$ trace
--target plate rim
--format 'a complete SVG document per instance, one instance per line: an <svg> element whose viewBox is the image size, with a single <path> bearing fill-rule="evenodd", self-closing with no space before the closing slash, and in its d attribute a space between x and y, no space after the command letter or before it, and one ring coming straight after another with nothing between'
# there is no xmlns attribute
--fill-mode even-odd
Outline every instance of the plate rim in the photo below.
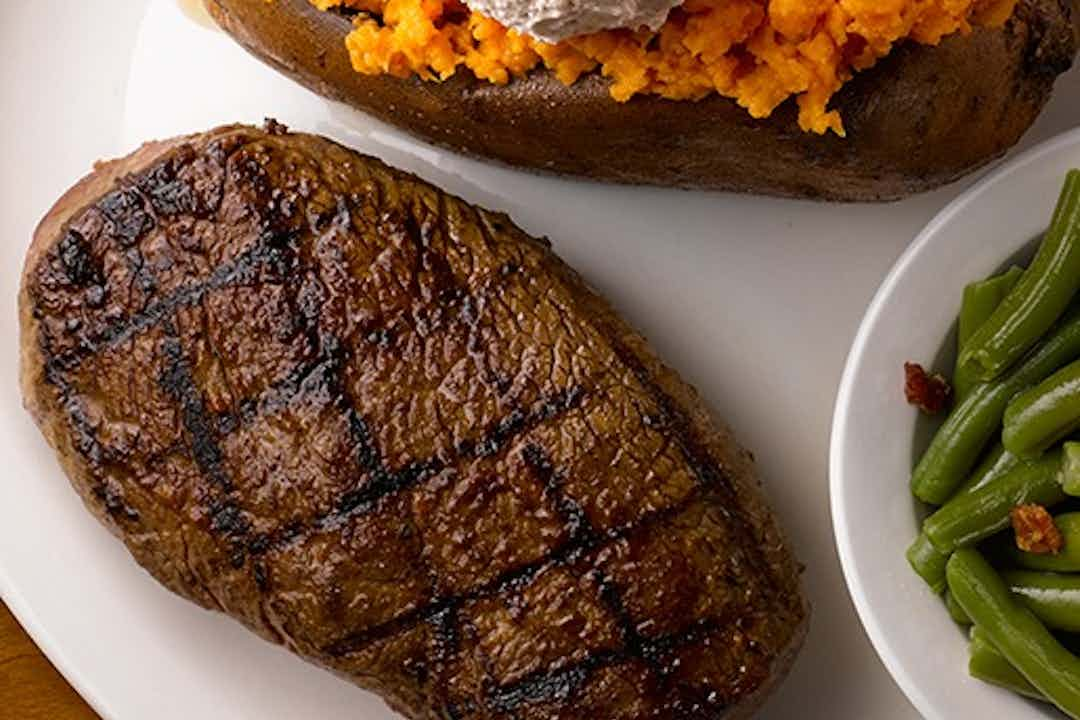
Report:
<svg viewBox="0 0 1080 720"><path fill-rule="evenodd" d="M1046 140L991 171L947 205L923 228L894 263L875 293L861 321L845 362L835 401L829 446L829 505L835 544L847 590L863 628L879 658L901 690L923 716L932 720L946 720L923 691L897 652L869 599L855 566L855 540L847 521L849 513L844 490L848 482L843 460L857 373L868 348L871 334L911 264L937 237L944 228L955 221L987 192L1048 156L1067 148L1080 148L1080 126Z"/></svg>
<svg viewBox="0 0 1080 720"><path fill-rule="evenodd" d="M820 562L823 569L827 567L830 580L828 587L821 587L819 596L844 623L837 627L843 630L839 637L820 643L818 647L835 644L849 653L848 657L859 657L859 666L869 663L857 677L865 677L874 690L888 692L883 696L858 690L842 693L861 703L874 702L879 715L898 713L905 718L912 717L913 711L895 690L891 681L886 679L882 670L870 658L865 642L853 623L847 600L837 581L838 567L834 559L835 541L831 529L824 525L827 499L822 493L828 492L825 474L827 470L828 436L832 418L830 403L837 388L846 353L854 331L870 297L896 256L900 254L919 228L952 197L969 181L964 179L960 185L946 189L941 196L934 194L915 201L918 209L897 211L898 205L880 207L883 214L895 213L906 224L903 232L893 232L891 223L884 226L885 238L874 238L887 244L871 243L878 248L857 256L872 264L872 272L859 271L858 292L848 291L840 297L850 297L852 301L845 303L846 309L828 306L829 325L838 326L837 319L842 319L843 325L829 335L831 349L814 357L811 361L828 379L828 386L813 393L814 403L814 419L809 433L804 430L797 434L798 443L793 449L798 449L798 457L812 464L814 479L808 485L813 487L813 493L791 492L789 497L795 500L812 499L814 510L812 524L806 523L802 529L807 535L808 546L812 547L814 562ZM39 606L41 587L56 587L50 583L46 586L25 583L23 562L6 565L10 573L8 577L12 582L18 581L19 603L27 603L27 609L22 613L12 607L13 615L18 618L29 612L39 626L32 635L36 638L48 637L51 643L59 643L60 648L75 665L69 668L56 661L57 668L88 703L106 718L119 718L129 711L128 698L117 694L114 687L101 680L100 670L92 665L84 665L81 648L70 642L74 636L69 626L53 624L54 614L47 606ZM421 168L423 176L454 188L468 187L474 202L511 212L518 222L526 226L531 216L535 221L535 213L531 215L518 206L512 191L508 194L504 185L493 182L493 168L456 159L444 165L438 154L432 155L414 154L419 145L413 143L401 144L390 144L372 135L372 140L349 144L360 148L368 154L376 154L403 168ZM736 197L738 203L731 212L752 215L754 227L776 228L780 232L789 232L780 223L786 221L789 210L792 217L812 216L817 211L832 213L826 206L785 201L782 206L773 205L773 201L750 198ZM685 347L697 347L692 344L684 345L684 333L678 332L676 342L663 353L666 360L693 376L696 367L696 377L706 386L724 389L729 381L717 383L711 379L715 369L712 355L694 357L685 353ZM119 131L118 145L99 157L109 157L133 149L140 142L151 137L167 137L174 133L154 132L150 134L144 133L145 121L136 116L133 123L131 107L121 107L118 125ZM321 132L340 127L342 118L331 113L316 113L297 103L295 109L287 99L284 105L304 120L299 123L305 129ZM714 218L712 213L698 212L700 205L715 199L724 204L730 199L720 194L702 199L694 198L703 194L665 191L665 203L681 207L685 205L703 217ZM670 317L664 314L653 316L650 311L634 316L632 308L641 309L649 304L637 302L621 288L609 284L601 287L614 299L610 289L615 289L614 295L623 295L618 307L640 327L647 319ZM79 507L80 517L87 523L94 522L94 536L113 548L112 553L122 557L124 568L130 568L130 574L143 572L129 558L126 551ZM580 224L546 220L532 226L534 235L552 231L564 248L569 248L577 236L552 229L565 225L577 233ZM780 488L784 485L799 486L797 479L804 466L794 467L790 460L771 460L779 469L772 476L780 479ZM157 609L167 596L172 606L182 602L189 614L204 612L172 595L149 580L142 578L142 585L153 585L156 597L153 607ZM654 274L650 268L639 270L635 268L633 281L626 285L626 289L636 289L639 283L655 284L673 276ZM506 179L512 187L529 188L522 197L532 197L531 193L536 192L533 178L516 173L494 176L501 180ZM19 418L19 428L32 429L34 443L40 442L40 437L18 403L12 403L9 410L10 414ZM749 441L754 427L754 416L748 419L739 421L740 436ZM545 194L549 192L556 196L566 191L567 180L543 186ZM851 211L855 221L866 227L870 224L865 219L866 208L853 207ZM798 528L800 518L807 517L797 512L789 516L785 515L785 527ZM717 400L710 405L717 410L726 409L731 401L722 395L713 395ZM71 492L65 480L61 490L66 502L79 503L77 496ZM591 274L595 271L595 266L584 260L573 264L578 268ZM230 620L227 625L264 646L266 645ZM140 6L156 7L158 0L122 0ZM866 248L865 237L849 238L854 247ZM184 128L185 132L201 130L211 126L200 119L197 127ZM812 395L799 394L796 408L802 408ZM290 665L302 670L306 664L294 657L287 660ZM647 193L637 194L643 189L632 189L633 201L640 197L650 203ZM778 446L771 442L753 442L763 450ZM237 116L233 109L228 109L229 118L222 118L223 122L235 120ZM243 714L244 707L234 707L228 714ZM73 180L85 171L86 167L80 167L78 173L73 173L68 180ZM788 242L776 242L775 249L789 248ZM141 21L134 32L141 35L146 29ZM249 117L257 123L265 114L261 112ZM279 98L272 98L269 107L280 107ZM56 185L55 190L60 191L68 186L68 181ZM888 703L883 705L876 702L879 697L888 697ZM594 187L603 187L598 184L588 184L588 190L591 195ZM747 252L739 250L738 257L749 259ZM801 680L794 677L788 680L786 687ZM843 246L825 244L834 252ZM747 407L734 400L733 407L737 409ZM187 687L203 694L201 687L188 685ZM740 378L744 375L725 373L728 378ZM918 220L907 222L914 212L918 214ZM348 136L357 139L362 133L355 131ZM795 238L805 237L805 232L792 233ZM163 5L173 5L173 0L161 0ZM232 48L233 54L242 55L240 48ZM811 652L817 651L810 641L807 650ZM50 654L41 646L47 657L56 657L56 652ZM739 248L740 242L729 243L731 248ZM794 472L783 472L779 470L790 466ZM759 377L746 368L749 378ZM1037 130L1039 137L1048 135L1045 131ZM372 717L383 717L383 713L373 712ZM642 257L653 257L653 252L643 253ZM39 207L43 211L54 198L49 198L50 202ZM94 698L93 689L100 693L100 698ZM15 444L9 440L4 447L11 447ZM794 715L798 715L798 707L792 707ZM754 263L767 264L755 257ZM181 612L176 606L168 612ZM256 93L257 97L265 98L265 93ZM146 713L135 713L135 717L143 717ZM94 156L86 156L85 161L93 160ZM598 273L594 278L609 277ZM320 677L331 677L320 671ZM357 710L352 710L351 717L355 717ZM779 457L784 453L778 453L771 457ZM196 113L200 118L207 113ZM738 330L737 322L731 329ZM736 340L741 341L742 337L735 335ZM790 484L782 478L791 478ZM585 186L575 184L574 189ZM35 476L39 466L34 466ZM1071 100L1065 103L1071 108ZM879 211L873 211L875 219ZM875 228L869 226L872 235ZM760 433L759 437L771 437ZM252 65L251 73L257 72ZM754 405L759 402L755 396ZM360 709L360 714L368 715ZM51 452L47 457L52 460ZM232 71L231 62L228 68Z"/></svg>
<svg viewBox="0 0 1080 720"><path fill-rule="evenodd" d="M67 653L63 651L51 632L47 630L11 581L4 569L0 565L0 598L16 621L38 649L61 676L92 710L102 718L112 717L103 698L86 679Z"/></svg>

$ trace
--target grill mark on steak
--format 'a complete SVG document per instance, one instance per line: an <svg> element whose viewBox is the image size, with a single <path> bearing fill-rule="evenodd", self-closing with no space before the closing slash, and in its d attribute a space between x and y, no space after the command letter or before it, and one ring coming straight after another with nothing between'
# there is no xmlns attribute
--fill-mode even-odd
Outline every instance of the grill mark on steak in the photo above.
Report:
<svg viewBox="0 0 1080 720"><path fill-rule="evenodd" d="M179 310L195 305L204 299L208 293L235 285L251 282L257 272L263 269L282 269L283 257L287 244L295 240L291 233L283 235L268 231L253 246L232 262L216 267L205 281L185 285L164 298L150 304L142 310L107 326L101 336L80 345L77 349L58 355L46 354L46 363L63 371L75 370L81 362L107 348L115 346L169 319L173 319Z"/></svg>
<svg viewBox="0 0 1080 720"><path fill-rule="evenodd" d="M543 422L549 421L580 406L587 393L583 388L576 386L568 390L543 399L530 411L512 413L509 420L498 423L474 440L460 444L447 460L431 458L413 463L398 471L387 470L372 447L370 433L357 410L347 410L357 449L361 477L371 478L362 487L348 491L339 498L334 508L299 525L291 525L272 535L258 535L252 540L251 551L257 555L305 541L314 532L337 529L354 517L375 511L382 502L430 479L443 469L462 461L496 454L516 438ZM285 406L304 396L304 383L299 383L291 395L284 387L273 387L268 398L245 403L251 406ZM324 372L333 375L336 371L332 369L339 360L329 359L316 363L316 370L305 376L310 378ZM218 420L231 430L235 427L235 419ZM285 387L293 385L291 378Z"/></svg>
<svg viewBox="0 0 1080 720"><path fill-rule="evenodd" d="M483 304L500 290L496 282L515 277L522 283L509 285L516 293L512 314L525 297L543 297L546 279L526 259L505 260L496 252L509 230L484 213L463 218L478 225L479 247L468 247L476 239L459 236L462 217L445 195L436 194L437 210L418 216L409 206L392 212L378 210L387 191L376 185L364 189L374 197L336 195L325 212L307 206L303 158L287 171L302 180L288 190L256 158L270 158L282 149L249 145L257 148L236 168L230 166L230 178L252 184L255 200L244 200L261 230L247 248L207 269L201 280L172 287L166 294L164 281L147 285L147 302L110 321L103 331L55 356L50 351L49 337L38 335L45 382L55 390L58 411L70 430L71 444L87 466L103 470L115 462L123 475L125 458L111 456L68 377L82 361L155 328L162 337L158 354L163 360L158 384L172 400L188 441L183 448L201 476L206 477L210 492L194 499L206 511L207 531L216 544L220 540L232 567L247 576L254 597L262 596L253 622L235 600L208 587L218 605L232 614L242 614L265 633L293 645L274 604L275 564L290 549L317 537L319 544L353 531L351 522L372 514L381 523L391 516L376 514L389 506L408 512L411 492L445 473L447 478L479 461L506 462L521 458L504 485L522 492L538 486L543 502L531 506L556 522L544 521L559 534L527 555L505 555L507 562L493 564L491 574L454 576L443 560L442 578L424 553L408 559L421 574L427 573L431 586L403 605L412 609L394 616L379 610L335 641L332 634L311 648L322 661L351 658L388 639L403 644L406 634L418 628L424 633L424 653L413 662L419 683L431 683L430 698L436 699L440 715L467 718L492 712L516 717L519 710L540 703L564 704L592 683L595 676L607 677L611 668L631 664L658 682L640 695L681 716L700 717L699 690L707 685L684 688L671 676L677 669L680 650L698 644L736 618L753 614L756 602L786 614L791 609L777 594L785 589L758 544L754 521L745 513L734 480L695 432L693 422L676 399L666 393L634 350L623 341L620 328L604 324L610 321L604 311L593 318L592 309L555 303L555 323L565 322L565 313L594 319L602 340L613 353L603 355L624 367L616 369L614 389L596 382L608 371L593 355L582 360L587 370L584 380L575 372L565 387L531 393L523 404L517 377L529 371L523 359L519 371L497 361L496 352L514 352L502 342L501 324L488 336L479 328L487 312L502 324ZM405 330L424 335L463 326L470 341L464 352L475 357L470 369L483 386L498 390L498 411L483 415L484 430L455 434L453 443L436 445L437 450L404 455L406 463L393 468L380 451L380 438L387 437L378 422L386 419L355 396L345 368L361 367L379 352L394 352L402 324L415 323ZM517 446L519 456L501 454L535 429L565 427L554 421L582 406L586 397L600 397L610 389L618 393L622 385L638 382L630 393L650 406L612 407L642 414L641 427L662 427L688 492L664 497L630 519L597 520L595 527L589 516L597 510L588 495L568 494L570 484L543 444L530 437ZM748 572L758 572L764 588L754 580L755 600L724 600L708 616L666 627L661 635L646 637L634 618L646 622L633 581L629 585L618 568L612 578L601 568L598 554L669 527L676 528L683 513L717 510L715 538L734 537L735 550ZM335 411L346 421L339 434L346 438L352 483L333 487L314 507L304 506L306 517L251 516L242 505L237 486L251 478L239 473L235 482L226 466L222 440L288 408L302 408L307 401ZM510 669L501 682L495 669L512 665L483 664L491 675L470 698L449 685L461 653L474 652L478 600L498 602L551 586L545 572L579 574L596 594L593 603L609 618L599 641L582 646L583 652L545 657L538 669L517 664L526 674ZM239 286L275 286L288 316L282 320L287 333L300 332L310 352L297 350L266 383L245 386L257 391L249 397L232 397L229 405L217 404L211 412L212 379L196 369L196 351L180 336L181 313L206 301L212 293ZM334 322L342 308L326 308L328 292L351 292L351 288L326 288L322 256L314 257L316 242L336 242L335 232L351 232L355 222L371 223L364 231L414 245L399 251L405 265L403 293L431 304L402 308L389 303L397 297L379 298L376 313L358 319L345 336ZM137 236L149 232L147 202L158 214L204 214L171 165L167 173L153 168L140 175L139 193L115 198L112 220L121 236ZM58 237L59 262L53 276L74 286L98 286L106 281L86 239L69 227ZM122 493L91 474L91 495L118 524L139 522L138 510L128 506ZM488 253L500 260L462 284L454 274L447 252L464 253L455 262L476 261L469 253ZM188 549L185 537L184 562L190 564L206 550ZM230 156L243 142L233 142L227 152L215 143L216 152ZM29 287L36 319L38 287ZM720 676L726 694L737 686ZM485 339L495 339L498 349L482 347ZM288 220L307 217L306 229ZM133 502L153 501L153 496L130 497ZM201 156L190 150L181 164ZM675 703L657 695L672 691ZM140 269L153 274L153 267L143 263ZM493 295L473 295L479 287ZM635 604L628 608L624 590ZM618 478L600 477L601 484ZM722 707L710 701L710 711Z"/></svg>
<svg viewBox="0 0 1080 720"><path fill-rule="evenodd" d="M210 531L227 539L231 543L230 560L234 568L243 567L246 558L245 541L250 529L243 510L234 492L234 485L224 467L224 457L219 442L217 426L207 411L200 391L196 384L172 322L166 324L167 335L162 347L167 361L159 380L164 390L178 402L182 411L183 424L190 438L189 449L201 473L212 481L218 492L210 499L209 508L210 515L209 526ZM255 570L256 583L261 587L266 583L259 581L259 572Z"/></svg>
<svg viewBox="0 0 1080 720"><path fill-rule="evenodd" d="M467 592L440 598L380 625L353 632L322 648L331 657L340 657L360 651L374 643L405 632L450 608L470 601L492 597L521 589L544 571L554 567L567 567L579 562L584 555L605 544L629 537L636 533L664 523L683 512L706 495L706 488L700 487L676 504L645 516L638 522L604 532L571 536L551 553L527 564L508 570L493 580Z"/></svg>
<svg viewBox="0 0 1080 720"><path fill-rule="evenodd" d="M373 478L369 485L343 494L336 509L314 520L306 530L288 532L285 542L303 541L312 530L331 529L353 516L371 511L382 499L410 488L438 473L447 464L436 458L418 462L393 473L383 466L366 423L354 403L348 399L340 377L344 365L340 342L332 339L321 341L331 350L308 365L300 366L260 397L240 400L238 415L225 415L211 423L187 367L178 340L172 340L166 350L173 364L162 380L170 394L181 401L186 426L193 439L192 449L200 467L226 492L232 492L231 484L223 471L220 447L209 438L234 431L240 424L283 408L308 393L313 385L329 387L349 418L361 475ZM155 326L175 322L177 311L201 302L210 292L251 281L256 273L265 268L275 269L280 276L292 264L285 258L295 252L296 233L266 230L258 242L234 261L214 269L207 280L185 286L130 317L110 325L97 344L81 346L75 355L47 358L46 363L60 372L77 369L79 362L105 349L119 344ZM478 438L465 441L457 447L450 461L494 455L511 440L539 424L578 406L585 392L579 385L542 400L532 411L515 409ZM242 516L235 503L227 502L215 507L213 529L241 536ZM411 221L403 224L408 235L426 239L430 232ZM143 221L125 223L118 217L120 227L144 228ZM515 273L504 267L493 277L504 278ZM113 201L113 207L133 208L133 202ZM281 546L281 539L268 545ZM443 279L448 273L439 268Z"/></svg>
<svg viewBox="0 0 1080 720"><path fill-rule="evenodd" d="M647 642L640 633L635 622L631 618L625 607L625 602L613 581L601 569L593 569L591 575L598 588L598 593L605 606L610 610L618 625L623 637L623 642L630 655L646 661L650 659L647 650ZM651 664L647 666L651 672L653 668Z"/></svg>
<svg viewBox="0 0 1080 720"><path fill-rule="evenodd" d="M164 388L181 404L185 427L192 437L191 450L200 469L227 495L212 501L210 530L242 540L249 530L241 509L228 495L234 489L222 466L222 453L215 436L237 427L236 417L226 416L212 423L199 393L172 325L180 309L200 303L210 292L250 282L261 269L271 269L284 276L298 234L267 229L259 240L233 262L214 269L206 281L185 286L127 319L110 326L98 344L82 346L76 358L49 358L61 370L71 370L83 359L125 341L157 325L165 325L171 336L164 347L169 363L160 380ZM329 386L338 403L348 414L360 473L373 479L362 488L343 494L335 509L314 520L307 528L290 527L277 541L258 537L248 545L262 553L268 548L304 541L312 531L334 529L353 516L370 512L384 499L408 489L437 474L446 464L437 458L416 462L397 472L388 471L382 463L367 425L340 381L344 362L339 353L341 344L331 338L328 356L302 367L257 399L242 400L240 416L249 420L297 401L310 390L306 380L323 370L327 374L314 382ZM490 456L529 429L579 405L585 391L577 386L541 401L533 411L513 410L477 439L467 440L456 447L452 461ZM155 224L142 207L142 198L135 190L123 190L106 197L104 212L117 229L113 232L127 243L134 243ZM573 558L598 542L580 508L561 493L554 493L562 512L569 512L568 533L577 540L566 547L566 557ZM527 459L542 474L550 492L555 478L541 448L533 445ZM426 249L429 232L410 218L394 221L410 237L420 238ZM443 616L457 600L453 598L423 610ZM497 276L503 278L520 270L503 266ZM521 583L531 575L527 570L521 573L509 572ZM460 288L444 287L443 296L462 293ZM443 281L448 274L439 263L437 277ZM158 286L152 275L146 281L146 290ZM234 566L243 562L234 553ZM140 261L140 273L149 273ZM536 571L547 563L536 563ZM509 580L499 587L513 585ZM463 304L468 315L469 302Z"/></svg>
<svg viewBox="0 0 1080 720"><path fill-rule="evenodd" d="M65 413L65 417L74 434L74 444L77 451L93 468L101 468L105 462L107 455L97 437L97 433L78 400L72 397L73 393L72 389L64 377L56 373L47 372L47 380L56 387Z"/></svg>
<svg viewBox="0 0 1080 720"><path fill-rule="evenodd" d="M590 655L585 662L552 672L541 672L520 681L514 685L494 688L486 697L486 707L499 712L513 712L522 706L542 702L565 702L585 683L593 671L601 667L619 664L621 660L615 652Z"/></svg>
<svg viewBox="0 0 1080 720"><path fill-rule="evenodd" d="M102 287L105 283L103 271L100 263L93 257L86 241L82 234L70 228L65 234L59 244L58 253L60 259L68 281L71 285L80 288L89 286Z"/></svg>
<svg viewBox="0 0 1080 720"><path fill-rule="evenodd" d="M723 500L718 506L725 516L736 524L744 536L756 539L756 535L741 508L733 482L725 468L717 465L691 428L690 420L669 394L662 389L642 362L615 333L611 333L612 345L618 358L631 369L637 379L647 390L660 407L662 417L658 420L668 424L673 431L670 435L690 463L699 485L717 489ZM777 593L781 591L781 586L765 558L760 545L754 542L745 547L755 567L767 581L772 592Z"/></svg>
<svg viewBox="0 0 1080 720"><path fill-rule="evenodd" d="M500 688L491 695L491 704L495 709L506 712L515 710L518 705L534 702L566 700L594 670L607 665L620 664L628 659L638 659L644 661L648 672L654 675L655 671L648 655L645 642L624 607L625 603L617 587L598 567L589 572L597 587L601 601L613 615L622 635L623 650L590 655L584 662L570 668L535 675L507 688ZM563 519L570 545L578 545L582 550L598 546L601 542L599 535L578 503L563 492L561 478L541 446L530 444L523 451L524 461L540 478ZM628 533L638 529L632 526Z"/></svg>
<svg viewBox="0 0 1080 720"><path fill-rule="evenodd" d="M218 426L211 417L185 354L175 325L177 313L184 303L180 299L190 298L191 303L198 302L213 286L216 278L212 275L203 291L189 293L179 292L166 301L165 312L149 314L163 324L166 336L162 346L165 363L158 380L163 390L179 404L184 427L189 437L189 449L200 471L220 492L210 500L210 530L229 539L232 545L231 561L234 568L244 564L244 539L250 529L234 493L234 486L224 467L224 458L219 442ZM127 248L125 257L142 290L152 294L159 285L159 280L147 263L137 242L157 225L157 220L146 209L143 195L132 187L112 192L101 201L100 206L114 237ZM174 214L183 211L195 213L200 209L188 185L175 180L178 166L194 156L189 146L183 146L172 158L152 169L141 181L150 194L150 205L164 214ZM264 236L268 262L276 260L280 248L278 235ZM239 274L230 271L227 283L235 282ZM117 331L115 342L119 342L127 333Z"/></svg>
<svg viewBox="0 0 1080 720"><path fill-rule="evenodd" d="M80 401L73 396L73 390L63 377L55 376L48 380L56 385L64 408L68 427L72 430L75 449L94 467L102 467L108 460L108 453L99 441L95 427L86 414ZM123 496L113 487L96 476L89 489L91 494L99 501L107 514L118 524L125 522L138 522L141 518L139 513L125 502Z"/></svg>
<svg viewBox="0 0 1080 720"><path fill-rule="evenodd" d="M486 696L487 708L502 712L513 712L527 705L549 702L564 702L570 700L589 679L592 674L601 669L620 666L636 659L649 660L648 669L655 674L664 672L661 659L682 647L693 644L728 624L729 619L707 619L697 621L686 630L647 641L636 651L621 650L603 651L590 654L583 660L567 667L552 671L539 671L513 684L493 688ZM719 703L712 703L710 709L721 713L726 707Z"/></svg>
<svg viewBox="0 0 1080 720"><path fill-rule="evenodd" d="M128 188L114 191L100 200L98 205L106 220L106 232L124 248L133 248L142 237L156 227L156 220L145 209L142 197L138 191Z"/></svg>
<svg viewBox="0 0 1080 720"><path fill-rule="evenodd" d="M224 468L223 455L218 440L218 426L208 412L177 333L175 316L182 306L198 302L211 290L237 282L249 272L247 265L280 263L282 248L281 235L266 234L253 249L251 258L242 258L220 275L215 272L201 287L181 289L158 305L146 308L123 327L118 323L107 330L105 340L108 345L117 344L159 323L164 325L166 336L161 349L166 361L158 380L163 390L179 404L184 427L190 439L189 448L198 468L220 492L210 500L210 530L229 539L231 543L231 565L238 568L244 564L244 539L249 529L242 510L235 497L233 484ZM140 191L130 187L117 190L102 198L98 206L106 220L106 232L125 248L124 256L135 279L148 297L159 287L158 277L147 263L138 242L158 225ZM177 164L192 158L191 146L183 146L174 157L152 169L141 182L149 190L153 208L165 214L200 211L193 193L183 191L189 186L176 180ZM122 514L129 520L137 521L139 517L110 486L99 485L93 489L113 517ZM74 403L68 402L69 418L78 429L88 423ZM61 393L67 397L72 390L57 371L48 376L61 382ZM255 567L256 583L261 587L266 583L262 567ZM102 349L85 347L86 358ZM60 361L59 368L73 370L71 363ZM45 364L51 368L55 359L50 357ZM120 183L132 182L132 178L123 178ZM79 249L86 252L84 240Z"/></svg>
<svg viewBox="0 0 1080 720"><path fill-rule="evenodd" d="M180 404L184 426L191 438L190 449L201 471L226 493L233 492L233 484L223 468L223 454L218 443L216 425L211 419L192 375L190 366L184 355L175 327L169 327L163 350L167 361L159 381L164 390Z"/></svg>
<svg viewBox="0 0 1080 720"><path fill-rule="evenodd" d="M665 681L672 671L665 661L675 647L694 641L704 631L717 627L713 620L700 621L684 632L651 639L644 637L626 609L625 601L616 583L599 568L594 568L588 573L597 587L600 600L613 616L622 636L622 649L593 653L576 665L552 671L539 671L511 686L499 687L489 695L490 706L499 711L512 712L522 705L538 702L554 702L568 700L591 674L600 668L620 665L632 660L640 660L649 675ZM563 493L560 476L542 447L531 444L523 449L524 462L540 477L546 489L552 496L566 526L570 546L577 545L580 552L597 547L612 537L602 538L577 503ZM672 514L677 514L700 498L694 493ZM714 479L707 476L700 486L704 489L715 489ZM627 535L643 529L643 524L636 524L625 530ZM576 550L571 550L567 557L572 557Z"/></svg>
<svg viewBox="0 0 1080 720"><path fill-rule="evenodd" d="M541 446L531 443L523 449L522 454L525 463L537 476L562 519L566 535L573 542L577 542L584 546L594 544L597 538L597 534L581 505L563 491L563 479L553 466L550 458Z"/></svg>
<svg viewBox="0 0 1080 720"><path fill-rule="evenodd" d="M459 652L461 644L461 630L459 626L460 602L451 602L431 617L428 621L431 626L433 635L432 644L433 648L432 669L435 680L438 686L437 692L444 698L449 695L450 673L450 664ZM449 711L452 718L455 711Z"/></svg>
<svg viewBox="0 0 1080 720"><path fill-rule="evenodd" d="M265 392L254 398L245 398L237 402L235 412L222 412L215 419L219 434L224 436L250 426L258 420L272 415L287 408L296 401L326 390L334 381L333 374L337 373L341 360L334 352L320 356L310 362L300 365L282 379L268 387Z"/></svg>
<svg viewBox="0 0 1080 720"><path fill-rule="evenodd" d="M344 493L334 509L299 527L291 525L276 537L258 536L246 546L256 555L306 540L312 532L337 528L354 516L371 512L384 499L418 485L457 461L494 455L515 438L533 428L579 406L586 394L579 385L541 400L530 410L515 409L478 437L460 443L446 463L436 457L414 463L398 471L389 471L383 464L366 423L340 378L345 362L341 343L334 338L320 338L325 354L308 364L300 366L257 398L240 400L238 414L211 418L196 386L173 324L180 309L198 304L211 292L250 281L263 268L275 269L280 276L292 263L287 258L295 253L296 233L266 230L256 243L233 262L216 268L207 280L187 285L129 318L110 326L98 346L82 346L77 358L49 358L46 363L60 372L76 369L78 362L160 324L171 333L164 349L169 362L160 380L165 390L180 403L186 429L192 438L191 449L199 467L226 495L212 500L210 529L240 542L250 531L241 507L229 495L234 489L225 471L218 438L257 418L276 411L318 390L327 390L348 416L360 476L371 478L363 487ZM407 233L426 242L430 232L411 221L403 224ZM493 277L506 278L519 270L502 267ZM451 289L441 262L438 275L443 278L444 294ZM234 566L243 562L238 550L234 552ZM133 207L133 202L114 202L113 206ZM144 223L131 221L128 226L142 228Z"/></svg>
<svg viewBox="0 0 1080 720"><path fill-rule="evenodd" d="M125 188L113 192L102 199L99 205L106 220L106 231L123 250L123 256L134 281L140 290L148 296L157 289L157 279L148 264L138 244L140 240L157 226L157 222L152 213L147 211L143 196L135 188Z"/></svg>

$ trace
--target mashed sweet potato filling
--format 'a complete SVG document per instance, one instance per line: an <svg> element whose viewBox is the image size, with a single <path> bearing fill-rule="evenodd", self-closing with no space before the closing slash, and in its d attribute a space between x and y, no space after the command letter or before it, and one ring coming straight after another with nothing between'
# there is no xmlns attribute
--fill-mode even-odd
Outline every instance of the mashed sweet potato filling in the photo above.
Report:
<svg viewBox="0 0 1080 720"><path fill-rule="evenodd" d="M845 133L841 116L828 106L832 97L855 72L871 67L903 39L933 46L949 35L970 32L974 25L1000 26L1013 14L1018 0L686 0L659 30L616 30L600 32L550 44L520 34L470 10L459 0L310 0L322 10L343 6L358 11L347 45L354 68L362 73L445 80L463 66L481 79L502 85L539 67L546 67L567 85L596 70L609 79L611 96L622 103L639 94L651 94L674 100L697 100L715 92L735 100L755 118L766 118L783 102L794 96L799 107L799 122L804 131Z"/></svg>

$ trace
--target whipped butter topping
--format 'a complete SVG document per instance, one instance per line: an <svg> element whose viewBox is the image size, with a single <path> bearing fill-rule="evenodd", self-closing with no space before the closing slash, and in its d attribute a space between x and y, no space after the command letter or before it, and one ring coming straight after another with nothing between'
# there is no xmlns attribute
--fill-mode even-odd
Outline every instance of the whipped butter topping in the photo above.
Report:
<svg viewBox="0 0 1080 720"><path fill-rule="evenodd" d="M635 30L645 26L655 30L664 22L672 9L681 4L681 0L466 0L466 4L473 10L496 20L504 25L541 40L554 43L567 38L608 29L622 28Z"/></svg>

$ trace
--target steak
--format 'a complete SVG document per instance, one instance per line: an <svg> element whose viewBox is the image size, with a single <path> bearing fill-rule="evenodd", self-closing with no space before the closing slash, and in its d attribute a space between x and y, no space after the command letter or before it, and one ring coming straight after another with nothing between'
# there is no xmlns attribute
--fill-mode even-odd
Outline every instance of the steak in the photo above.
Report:
<svg viewBox="0 0 1080 720"><path fill-rule="evenodd" d="M397 711L413 719L741 718L750 716L791 665L805 635L808 613L796 564L755 478L751 457L708 413L699 399L545 242L530 238L503 215L477 209L417 179L330 142L270 123L263 129L235 126L146 146L127 158L102 164L61 199L39 226L28 254L20 298L23 391L26 403L86 505L161 584L204 607L229 614L262 636L379 694Z"/></svg>

